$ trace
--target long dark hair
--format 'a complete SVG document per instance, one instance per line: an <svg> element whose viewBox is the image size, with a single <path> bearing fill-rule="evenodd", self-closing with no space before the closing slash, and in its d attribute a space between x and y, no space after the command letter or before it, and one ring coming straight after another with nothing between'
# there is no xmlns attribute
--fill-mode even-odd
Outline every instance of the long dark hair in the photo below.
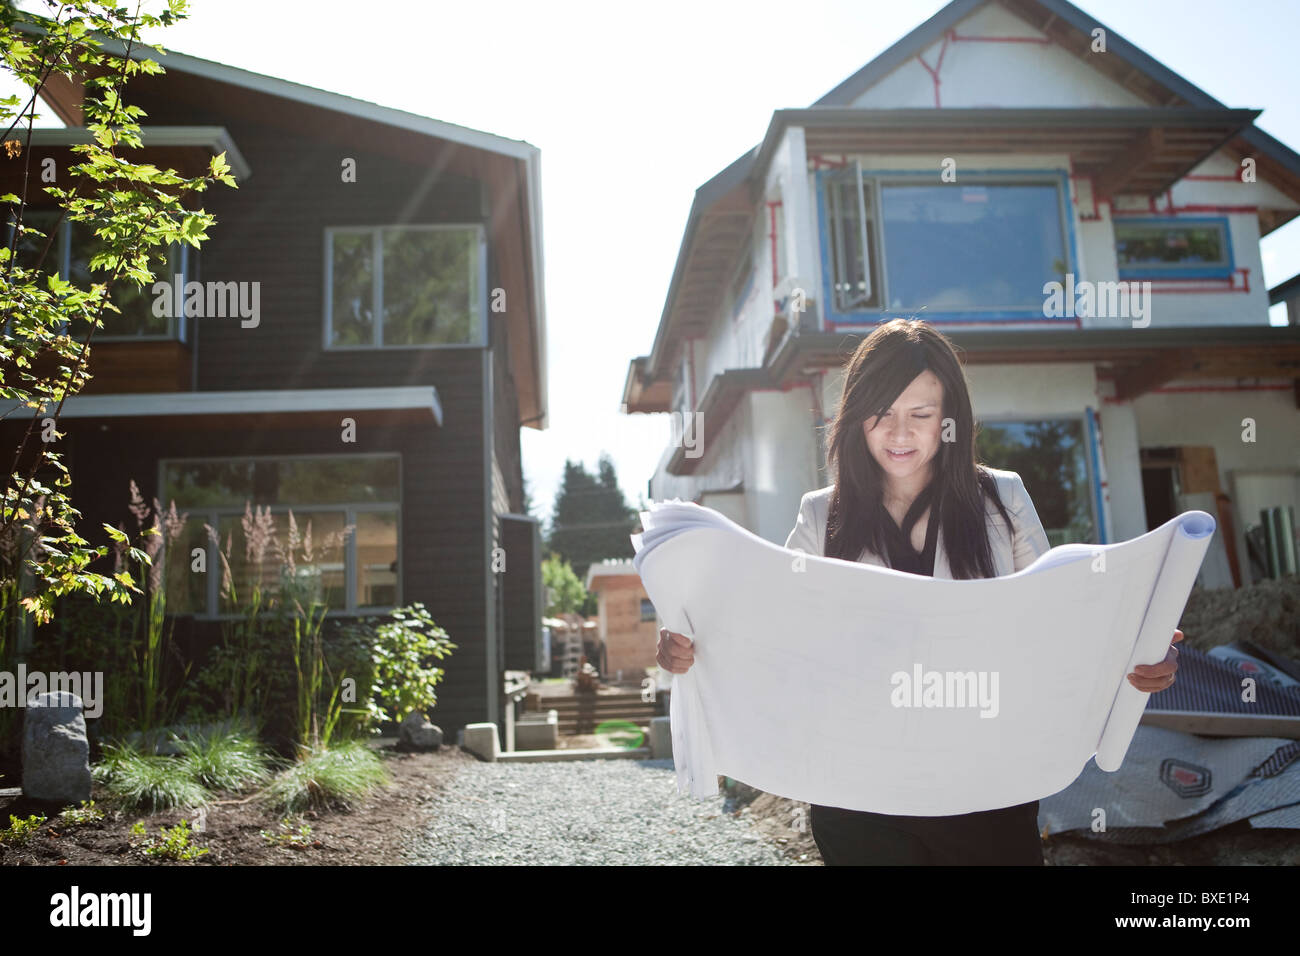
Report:
<svg viewBox="0 0 1300 956"><path fill-rule="evenodd" d="M906 535L928 502L933 520L938 516L945 550L954 579L996 576L981 491L995 503L1011 534L1011 522L992 475L977 462L974 420L967 384L956 352L950 340L921 320L895 319L879 326L858 347L846 366L841 403L830 430L826 461L836 477L829 507L823 554L856 562L865 547L882 557L888 553L889 534L898 534L883 504L884 473L867 446L862 424L869 419L884 415L915 378L928 369L943 383L943 424L955 434L955 441L941 441L932 463L932 480L909 511L903 530Z"/></svg>

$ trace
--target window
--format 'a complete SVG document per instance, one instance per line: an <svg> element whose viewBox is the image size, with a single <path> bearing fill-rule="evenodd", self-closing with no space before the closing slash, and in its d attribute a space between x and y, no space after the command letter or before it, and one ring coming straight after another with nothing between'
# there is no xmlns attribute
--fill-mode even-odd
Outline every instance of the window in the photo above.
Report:
<svg viewBox="0 0 1300 956"><path fill-rule="evenodd" d="M174 557L166 560L168 613L193 613L209 616L237 613L256 586L266 595L278 593L290 582L303 593L339 612L371 611L400 605L399 541L400 511L400 458L394 455L176 460L161 462L161 501L166 508L174 500L178 514L187 516L172 547ZM291 579L277 549L265 540L268 528L246 527L245 504L271 511L270 536L282 550L293 544L294 567ZM205 523L218 531L221 552L228 554L234 599L222 593L222 559L205 533ZM192 573L189 560L194 548L205 549L208 574Z"/></svg>
<svg viewBox="0 0 1300 956"><path fill-rule="evenodd" d="M1015 471L1022 477L1052 546L1076 542L1097 543L1084 423L1081 419L983 423L977 435L977 451L982 461L995 468Z"/></svg>
<svg viewBox="0 0 1300 956"><path fill-rule="evenodd" d="M480 226L409 225L405 226L341 227L326 229L325 346L335 348L423 347L484 344L486 273L483 233Z"/></svg>
<svg viewBox="0 0 1300 956"><path fill-rule="evenodd" d="M833 299L836 311L845 312L879 306L878 286L877 243L878 222L874 182L838 179L828 183L826 194L828 202L827 222L831 241L831 257L833 276Z"/></svg>
<svg viewBox="0 0 1300 956"><path fill-rule="evenodd" d="M656 621L656 613L652 602L648 599L641 599L640 604L640 618L641 622Z"/></svg>
<svg viewBox="0 0 1300 956"><path fill-rule="evenodd" d="M1044 283L1064 280L1069 267L1061 185L1055 180L1015 180L965 176L960 183L933 185L883 176L859 177L856 169L824 180L825 250L831 264L831 301L837 314L863 310L945 313L1020 311L1041 316Z"/></svg>
<svg viewBox="0 0 1300 956"><path fill-rule="evenodd" d="M89 224L65 219L59 224L63 209L30 207L24 210L24 232L16 246L17 265L31 268L45 247L46 239L29 233L26 227L32 227L47 235L55 231L55 238L39 268L43 275L58 274L82 290L97 282L107 282L112 270L90 267L91 259L105 249L105 241L94 234ZM113 340L183 338L183 326L172 317L155 315L152 285L139 286L124 276L118 276L109 299L121 312L115 312L105 307L99 315L104 327L95 334L96 341ZM157 281L170 282L196 264L195 250L184 244L169 244L164 265L155 257L151 263ZM11 216L5 232L6 244L12 236L14 220ZM73 338L84 338L85 328L75 330Z"/></svg>
<svg viewBox="0 0 1300 956"><path fill-rule="evenodd" d="M1118 219L1114 222L1117 262L1121 278L1222 278L1231 276L1234 266L1226 218L1192 219Z"/></svg>

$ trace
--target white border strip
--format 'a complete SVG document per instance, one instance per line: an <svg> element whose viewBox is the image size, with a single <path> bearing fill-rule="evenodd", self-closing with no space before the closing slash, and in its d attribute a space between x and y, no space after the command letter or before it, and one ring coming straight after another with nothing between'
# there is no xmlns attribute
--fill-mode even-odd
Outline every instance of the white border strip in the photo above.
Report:
<svg viewBox="0 0 1300 956"><path fill-rule="evenodd" d="M443 425L443 412L436 388L432 386L404 386L398 387L330 389L211 391L173 393L139 393L72 396L66 400L61 411L61 418L145 417L220 414L245 414L249 415L325 411L357 411L417 408L430 410L438 426Z"/></svg>

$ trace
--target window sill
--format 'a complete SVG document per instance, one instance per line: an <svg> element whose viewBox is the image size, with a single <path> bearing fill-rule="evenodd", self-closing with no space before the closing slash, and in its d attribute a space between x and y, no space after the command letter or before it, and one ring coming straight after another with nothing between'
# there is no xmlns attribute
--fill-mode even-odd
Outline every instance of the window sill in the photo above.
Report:
<svg viewBox="0 0 1300 956"><path fill-rule="evenodd" d="M1139 271L1120 270L1118 274L1120 281L1158 281L1162 282L1181 281L1193 282L1208 279L1229 279L1233 277L1235 269L1226 267L1179 270L1175 271L1170 270L1164 271L1153 270Z"/></svg>
<svg viewBox="0 0 1300 956"><path fill-rule="evenodd" d="M931 324L954 323L996 323L1017 322L1066 323L1073 324L1076 320L1072 317L1045 316L1041 307L1034 309L1025 308L1009 309L985 309L960 312L937 312L926 310L905 309L875 310L847 313L834 313L826 319L829 326L864 326L873 325L896 316L907 318L913 317L920 318Z"/></svg>
<svg viewBox="0 0 1300 956"><path fill-rule="evenodd" d="M484 348L486 343L445 343L433 344L362 346L348 346L328 345L323 348L325 352L385 352L415 350L422 351L444 349L461 349Z"/></svg>
<svg viewBox="0 0 1300 956"><path fill-rule="evenodd" d="M403 605L392 605L387 607L330 610L325 615L327 619L376 617L389 615ZM167 613L168 618L190 618L197 622L212 622L235 621L246 619L246 615L237 613L229 613L213 615L190 612ZM276 616L274 612L263 612L263 616L272 617Z"/></svg>

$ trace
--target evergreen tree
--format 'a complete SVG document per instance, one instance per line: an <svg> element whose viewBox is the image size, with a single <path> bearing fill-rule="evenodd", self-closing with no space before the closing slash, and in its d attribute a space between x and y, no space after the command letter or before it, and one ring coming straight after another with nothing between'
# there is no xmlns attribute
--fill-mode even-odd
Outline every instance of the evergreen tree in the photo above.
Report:
<svg viewBox="0 0 1300 956"><path fill-rule="evenodd" d="M584 581L590 564L604 560L631 558L634 553L630 538L640 525L637 512L628 505L618 484L614 464L606 452L601 453L596 476L591 475L581 463L566 460L564 478L555 500L547 548L569 563L580 581Z"/></svg>

